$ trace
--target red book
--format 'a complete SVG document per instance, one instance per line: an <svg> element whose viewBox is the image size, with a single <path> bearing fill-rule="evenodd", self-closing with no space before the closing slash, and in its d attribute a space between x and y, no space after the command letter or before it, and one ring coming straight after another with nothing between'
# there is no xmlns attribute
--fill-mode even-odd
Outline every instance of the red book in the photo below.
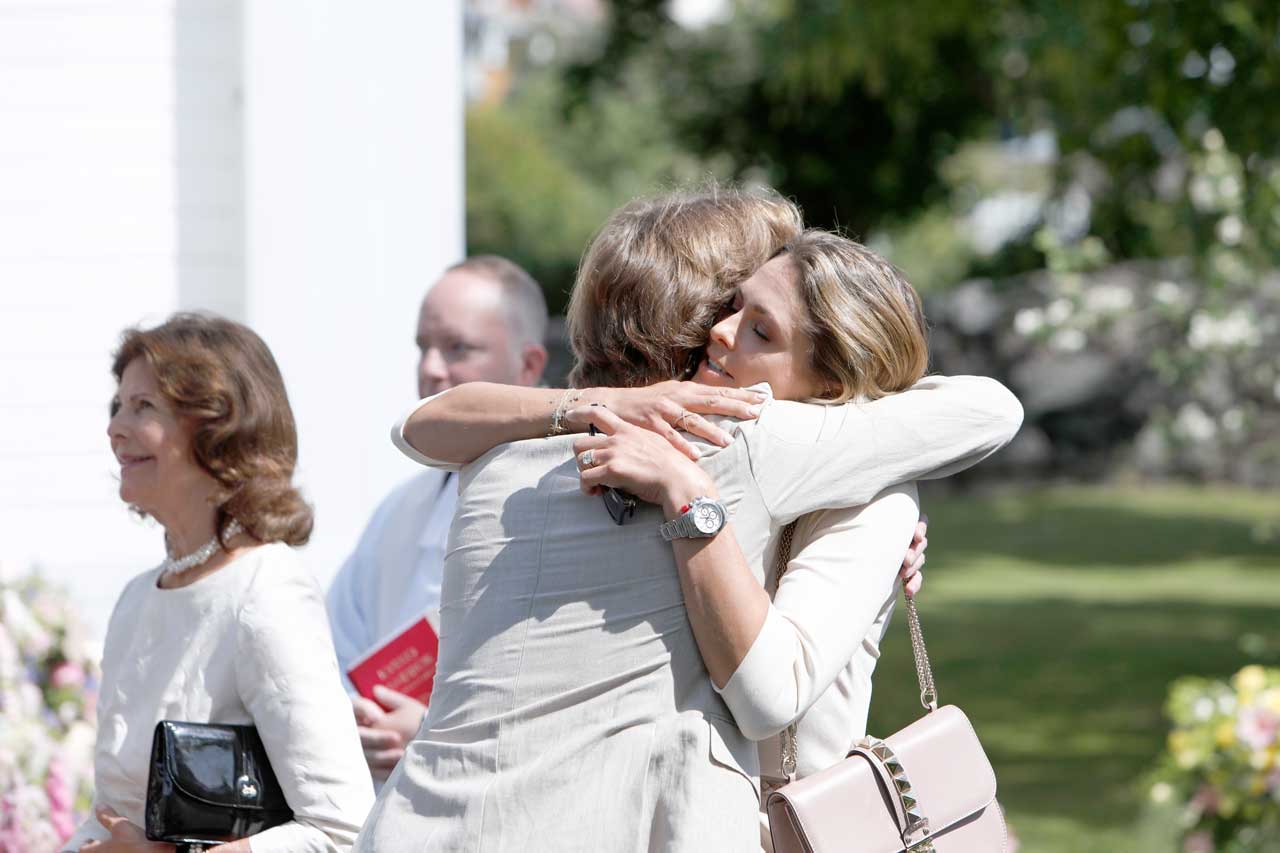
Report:
<svg viewBox="0 0 1280 853"><path fill-rule="evenodd" d="M373 689L378 683L427 705L432 689L438 655L438 635L425 615L357 660L348 671L349 679L362 696L375 701Z"/></svg>

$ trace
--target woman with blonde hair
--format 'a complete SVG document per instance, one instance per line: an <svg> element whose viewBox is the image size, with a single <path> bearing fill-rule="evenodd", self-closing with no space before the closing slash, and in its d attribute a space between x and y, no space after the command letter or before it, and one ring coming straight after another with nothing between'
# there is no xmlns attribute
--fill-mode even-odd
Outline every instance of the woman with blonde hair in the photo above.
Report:
<svg viewBox="0 0 1280 853"><path fill-rule="evenodd" d="M814 310L803 301L781 249L822 240L801 233L798 211L775 195L716 190L635 202L611 217L584 257L570 310L570 336L578 363L570 390L522 389L473 383L422 401L393 433L402 450L425 464L462 466L460 498L445 569L437 691L422 729L384 790L356 847L371 850L415 849L426 843L453 849L508 849L525 839L569 849L742 851L757 843L759 757L754 743L780 711L749 689L744 702L764 705L762 726L743 725L726 686L770 617L764 567L787 523L826 509L877 503L889 507L844 540L872 553L855 575L886 574L889 588L917 520L913 488L894 484L966 468L1008 442L1021 419L1018 404L998 383L974 377L912 383L924 369L923 333L917 306L890 281L863 301L888 319L851 326L847 313L859 304L815 279ZM854 386L835 364L848 341L877 355L906 347L899 364L874 375L889 396L831 406L785 401L876 394L874 382ZM612 518L590 493L616 482L644 501ZM704 582L702 558L709 554L740 582L744 571L758 596ZM805 712L802 703L834 685L796 672L791 719ZM860 590L842 601L857 620L867 608ZM707 344L708 326L726 338L733 321L740 341ZM635 386L696 373L698 382ZM749 600L743 614L723 605L730 595ZM606 435L574 438L560 433L600 427ZM828 586L846 580L824 563L821 573ZM771 665L789 652L766 640ZM735 389L762 380L756 392Z"/></svg>
<svg viewBox="0 0 1280 853"><path fill-rule="evenodd" d="M130 580L113 610L105 641L95 757L95 814L62 848L68 851L174 850L173 845L146 841L143 829L153 733L159 720L254 725L294 819L248 838L217 845L216 851L339 851L348 849L372 802L372 786L337 668L321 592L293 549L306 543L312 530L312 511L292 483L297 454L296 429L282 378L269 349L255 333L240 324L212 316L179 313L155 328L126 330L111 367L118 384L106 433L120 468L120 498L136 512L154 519L164 528L165 560Z"/></svg>

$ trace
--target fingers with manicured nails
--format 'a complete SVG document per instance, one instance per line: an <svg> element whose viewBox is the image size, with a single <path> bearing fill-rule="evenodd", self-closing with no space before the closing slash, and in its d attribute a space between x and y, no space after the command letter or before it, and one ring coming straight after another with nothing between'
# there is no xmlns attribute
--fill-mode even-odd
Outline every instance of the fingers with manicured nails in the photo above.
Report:
<svg viewBox="0 0 1280 853"><path fill-rule="evenodd" d="M657 422L654 427L654 431L665 438L681 454L695 461L699 458L699 454L695 446L682 436L671 424L664 422ZM687 425L692 416L686 416L685 421Z"/></svg>
<svg viewBox="0 0 1280 853"><path fill-rule="evenodd" d="M611 437L607 435L584 435L574 440L572 447L576 456L587 450L598 450L607 446L611 440Z"/></svg>
<svg viewBox="0 0 1280 853"><path fill-rule="evenodd" d="M603 406L582 406L569 410L564 416L566 421L572 426L586 427L593 426L607 435L612 435L627 426L626 422L620 417Z"/></svg>
<svg viewBox="0 0 1280 853"><path fill-rule="evenodd" d="M725 399L752 404L763 403L769 399L768 395L761 392L745 388L738 388L708 385L694 382L685 382L680 384L694 393L701 395L721 397Z"/></svg>
<svg viewBox="0 0 1280 853"><path fill-rule="evenodd" d="M747 420L758 417L761 404L710 393L701 392L683 399L679 410L697 414L720 415Z"/></svg>
<svg viewBox="0 0 1280 853"><path fill-rule="evenodd" d="M731 442L732 438L729 433L707 420L691 409L684 412L678 428L691 434L696 435L722 447L728 446ZM691 457L696 461L697 457L696 452Z"/></svg>
<svg viewBox="0 0 1280 853"><path fill-rule="evenodd" d="M609 485L606 481L612 473L605 462L580 472L581 485L583 492L589 495L598 494L600 490Z"/></svg>
<svg viewBox="0 0 1280 853"><path fill-rule="evenodd" d="M904 583L904 592L907 597L914 597L920 590L922 586L924 578L923 574L918 573Z"/></svg>

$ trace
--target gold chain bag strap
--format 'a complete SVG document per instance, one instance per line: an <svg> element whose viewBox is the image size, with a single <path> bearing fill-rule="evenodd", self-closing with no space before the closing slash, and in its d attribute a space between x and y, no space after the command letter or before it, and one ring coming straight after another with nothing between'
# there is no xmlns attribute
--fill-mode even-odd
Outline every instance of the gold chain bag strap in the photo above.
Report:
<svg viewBox="0 0 1280 853"><path fill-rule="evenodd" d="M1000 853L1007 850L1007 830L996 796L996 781L993 770L967 717L955 706L937 706L938 696L914 600L906 598L908 627L925 716L883 740L866 736L856 742L842 762L802 779L796 779L796 721L781 733L782 768L789 783L767 794L766 804L774 853L827 853L834 850L867 853ZM776 576L778 585L789 564L795 522L783 529L779 545Z"/></svg>

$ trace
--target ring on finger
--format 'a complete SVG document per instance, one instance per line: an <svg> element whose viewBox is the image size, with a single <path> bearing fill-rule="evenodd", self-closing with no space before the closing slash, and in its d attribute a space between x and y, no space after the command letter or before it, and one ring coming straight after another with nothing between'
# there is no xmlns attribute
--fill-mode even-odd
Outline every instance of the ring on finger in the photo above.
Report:
<svg viewBox="0 0 1280 853"><path fill-rule="evenodd" d="M677 430L684 431L685 429L685 422L690 413L686 410L682 410L676 421L675 426Z"/></svg>
<svg viewBox="0 0 1280 853"><path fill-rule="evenodd" d="M588 450L579 455L579 467L583 470L589 469L596 464L594 454L594 450Z"/></svg>

